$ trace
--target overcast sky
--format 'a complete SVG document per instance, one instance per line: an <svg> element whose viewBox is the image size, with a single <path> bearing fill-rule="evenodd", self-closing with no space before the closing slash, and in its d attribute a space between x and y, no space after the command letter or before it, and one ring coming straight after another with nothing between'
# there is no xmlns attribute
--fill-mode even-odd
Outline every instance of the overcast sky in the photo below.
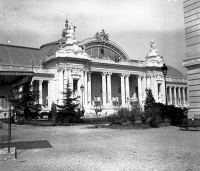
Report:
<svg viewBox="0 0 200 171"><path fill-rule="evenodd" d="M38 48L43 44L61 39L61 33L64 28L65 20L66 18L77 27L76 32L76 37L78 41L94 36L96 32L100 32L103 28L108 35L109 33L109 38L123 48L131 59L140 60L145 60L145 57L150 49L149 41L155 38L159 54L163 56L166 64L176 68L185 73L185 70L182 66L182 62L185 57L185 40L183 8L183 4L182 0L100 0L21 0L0 0L0 3L2 7L0 13L1 20L0 27L0 44L6 44L9 42L13 45L32 47L36 47Z"/></svg>

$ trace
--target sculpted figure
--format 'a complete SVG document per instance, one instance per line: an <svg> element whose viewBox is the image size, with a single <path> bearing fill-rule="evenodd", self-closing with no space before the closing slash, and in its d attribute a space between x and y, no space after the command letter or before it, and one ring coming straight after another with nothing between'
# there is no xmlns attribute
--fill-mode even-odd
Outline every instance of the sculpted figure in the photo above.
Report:
<svg viewBox="0 0 200 171"><path fill-rule="evenodd" d="M151 40L150 43L151 49L155 50L156 48L156 41L155 40Z"/></svg>

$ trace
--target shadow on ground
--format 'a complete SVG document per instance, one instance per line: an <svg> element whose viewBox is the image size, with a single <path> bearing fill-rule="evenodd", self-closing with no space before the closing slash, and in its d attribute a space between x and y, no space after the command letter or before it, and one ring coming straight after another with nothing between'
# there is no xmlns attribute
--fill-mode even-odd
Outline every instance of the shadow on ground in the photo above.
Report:
<svg viewBox="0 0 200 171"><path fill-rule="evenodd" d="M11 147L16 147L16 149L33 149L48 148L52 148L52 145L46 140L40 140L38 141L27 141L17 142L13 142L11 143ZM7 146L7 143L0 143L0 149L7 148L8 144Z"/></svg>

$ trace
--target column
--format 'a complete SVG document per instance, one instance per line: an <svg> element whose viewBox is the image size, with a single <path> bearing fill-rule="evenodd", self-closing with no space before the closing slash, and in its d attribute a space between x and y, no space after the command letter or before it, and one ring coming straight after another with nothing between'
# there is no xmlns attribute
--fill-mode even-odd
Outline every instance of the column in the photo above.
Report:
<svg viewBox="0 0 200 171"><path fill-rule="evenodd" d="M108 98L108 102L111 103L111 97L112 99L111 95L112 97L111 92L111 77L112 73L108 72L107 75L107 88Z"/></svg>
<svg viewBox="0 0 200 171"><path fill-rule="evenodd" d="M48 80L48 107L51 108L51 105L53 101L54 101L55 104L57 102L55 101L54 100L54 93L55 93L53 89L53 81L52 80Z"/></svg>
<svg viewBox="0 0 200 171"><path fill-rule="evenodd" d="M103 105L106 105L106 72L103 72L102 75L102 95Z"/></svg>
<svg viewBox="0 0 200 171"><path fill-rule="evenodd" d="M169 86L169 92L170 104L172 104L172 88L173 87Z"/></svg>
<svg viewBox="0 0 200 171"><path fill-rule="evenodd" d="M143 76L139 75L137 76L138 80L138 92L139 104L141 107L142 103L142 79L141 81L142 77Z"/></svg>
<svg viewBox="0 0 200 171"><path fill-rule="evenodd" d="M43 80L39 80L39 104L43 105L42 94L42 86Z"/></svg>
<svg viewBox="0 0 200 171"><path fill-rule="evenodd" d="M181 105L181 96L180 87L178 87L178 104Z"/></svg>
<svg viewBox="0 0 200 171"><path fill-rule="evenodd" d="M176 91L176 87L174 87L174 101L176 106L177 104L177 99L176 94L177 96Z"/></svg>
<svg viewBox="0 0 200 171"><path fill-rule="evenodd" d="M165 86L165 81L163 76L162 87L162 94L164 98L163 100L165 105L166 103L166 95L167 97Z"/></svg>
<svg viewBox="0 0 200 171"><path fill-rule="evenodd" d="M91 104L91 72L88 72L88 100L90 106Z"/></svg>
<svg viewBox="0 0 200 171"><path fill-rule="evenodd" d="M130 74L126 74L128 75L125 75L126 89L126 96L125 97L127 101L127 98L130 99L130 89L129 80Z"/></svg>
<svg viewBox="0 0 200 171"><path fill-rule="evenodd" d="M183 105L185 105L185 87L182 87L183 99Z"/></svg>
<svg viewBox="0 0 200 171"><path fill-rule="evenodd" d="M153 75L154 89L154 90L153 94L156 102L158 102L158 90L157 79L157 75Z"/></svg>
<svg viewBox="0 0 200 171"><path fill-rule="evenodd" d="M153 77L154 76L150 75L150 89L152 90L152 94L154 94L153 90L154 92L154 85L153 87L154 82ZM155 97L154 96L154 98L155 98Z"/></svg>
<svg viewBox="0 0 200 171"><path fill-rule="evenodd" d="M125 105L125 91L124 78L124 74L121 74L121 97L122 105Z"/></svg>
<svg viewBox="0 0 200 171"><path fill-rule="evenodd" d="M147 89L151 88L150 87L150 75L147 75L146 77L147 85Z"/></svg>
<svg viewBox="0 0 200 171"><path fill-rule="evenodd" d="M59 96L58 96L60 101L59 102L61 103L63 98L63 94L64 88L63 90L64 84L63 86L64 82L63 74L63 70L64 69L60 68L58 70L58 80L59 78L58 82L59 92Z"/></svg>
<svg viewBox="0 0 200 171"><path fill-rule="evenodd" d="M84 77L85 81L84 89L85 101L85 105L89 104L88 103L88 82L87 69L84 71L85 75L85 79Z"/></svg>
<svg viewBox="0 0 200 171"><path fill-rule="evenodd" d="M146 93L147 83L147 79L146 81L147 76L145 75L143 75L143 81L142 79L143 83L143 102L146 98Z"/></svg>

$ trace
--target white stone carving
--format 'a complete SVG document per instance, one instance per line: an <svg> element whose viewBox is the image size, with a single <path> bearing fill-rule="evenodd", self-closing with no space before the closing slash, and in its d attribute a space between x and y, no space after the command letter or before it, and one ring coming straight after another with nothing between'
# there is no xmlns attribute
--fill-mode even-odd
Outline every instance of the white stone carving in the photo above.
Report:
<svg viewBox="0 0 200 171"><path fill-rule="evenodd" d="M146 66L151 66L149 67L155 66L162 67L164 63L163 57L159 55L161 54L158 53L158 51L156 47L156 42L155 40L151 40L150 45L151 48L149 53L147 54L145 63L143 64Z"/></svg>
<svg viewBox="0 0 200 171"><path fill-rule="evenodd" d="M65 24L65 28L62 33L63 40L65 40L65 42L56 53L56 57L73 57L84 58L88 58L87 52L86 54L85 52L85 46L80 44L76 39L75 36L75 28L77 27L72 24L68 24L68 20L66 18Z"/></svg>

